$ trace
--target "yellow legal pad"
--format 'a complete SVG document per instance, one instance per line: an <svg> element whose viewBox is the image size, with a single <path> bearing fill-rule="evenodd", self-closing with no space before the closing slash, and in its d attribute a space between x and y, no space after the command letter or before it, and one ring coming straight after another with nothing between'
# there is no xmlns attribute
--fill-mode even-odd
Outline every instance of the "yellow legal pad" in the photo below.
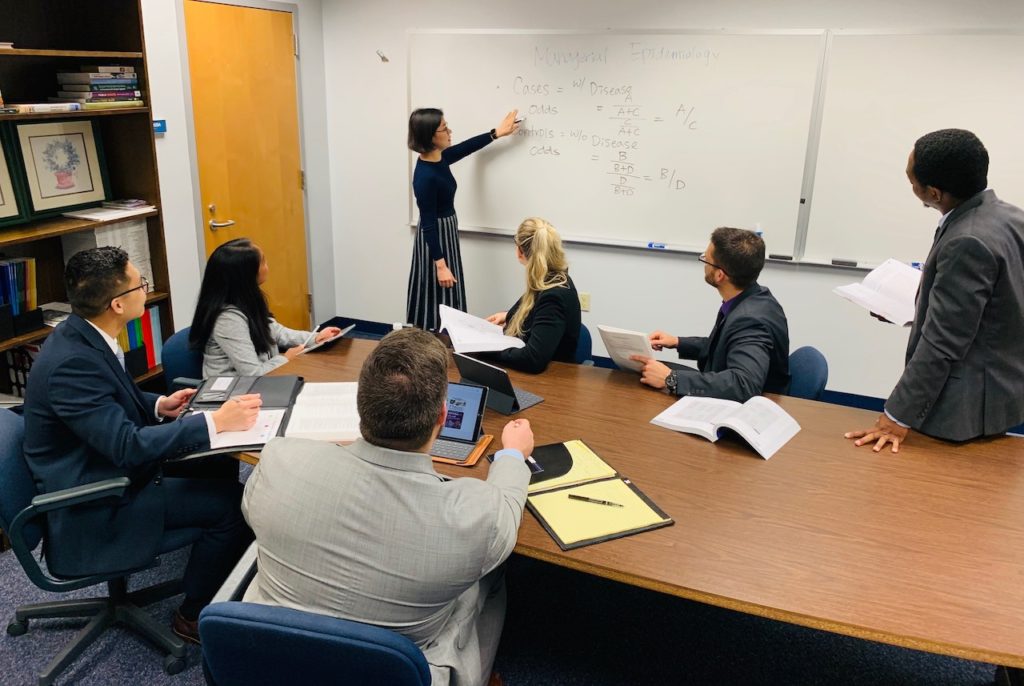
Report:
<svg viewBox="0 0 1024 686"><path fill-rule="evenodd" d="M574 484L580 484L601 479L612 477L617 475L616 471L588 447L582 440L574 439L560 444L554 444L537 448L534 455L545 466L541 452L546 448L557 448L563 446L571 458L571 467L567 473L557 477L531 483L528 489L528 493L536 493Z"/></svg>
<svg viewBox="0 0 1024 686"><path fill-rule="evenodd" d="M529 508L564 551L673 524L672 520L627 479L615 477L528 496ZM571 499L570 494L617 503L624 507L618 507Z"/></svg>

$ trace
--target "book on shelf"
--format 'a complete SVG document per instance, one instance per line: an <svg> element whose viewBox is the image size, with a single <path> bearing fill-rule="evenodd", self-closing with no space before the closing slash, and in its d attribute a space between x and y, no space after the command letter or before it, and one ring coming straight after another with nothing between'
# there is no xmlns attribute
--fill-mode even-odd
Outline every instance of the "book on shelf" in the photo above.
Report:
<svg viewBox="0 0 1024 686"><path fill-rule="evenodd" d="M116 200L112 200L101 202L102 207L114 209L133 209L146 206L152 207L146 200L140 199L120 199Z"/></svg>
<svg viewBox="0 0 1024 686"><path fill-rule="evenodd" d="M83 219L95 221L109 221L123 219L147 213L155 209L153 205L143 205L139 206L133 206L126 208L104 206L91 208L63 213L64 217Z"/></svg>
<svg viewBox="0 0 1024 686"><path fill-rule="evenodd" d="M60 236L65 263L77 252L95 247L116 246L123 248L128 254L130 260L151 285L155 283L152 271L147 224L146 219L134 219L99 227L89 231L82 231ZM94 212L104 208L92 208ZM108 210L114 213L118 210Z"/></svg>
<svg viewBox="0 0 1024 686"><path fill-rule="evenodd" d="M122 329L117 338L119 344L125 355L125 368L133 376L140 376L160 363L162 352L162 331L160 321L161 306L158 304L147 307L141 317L131 321Z"/></svg>
<svg viewBox="0 0 1024 686"><path fill-rule="evenodd" d="M772 400L762 396L755 396L743 403L721 399L686 396L652 419L651 423L671 430L698 435L712 442L716 442L726 429L734 431L749 443L764 459L768 459L801 430L796 420Z"/></svg>
<svg viewBox="0 0 1024 686"><path fill-rule="evenodd" d="M81 105L82 110L96 110L100 109L127 108L143 107L145 103L141 100L119 100L115 101L102 101L82 103L75 103Z"/></svg>
<svg viewBox="0 0 1024 686"><path fill-rule="evenodd" d="M136 70L134 66L128 65L84 65L80 67L80 72L87 73L134 74Z"/></svg>
<svg viewBox="0 0 1024 686"><path fill-rule="evenodd" d="M61 302L52 302L41 305L44 324L50 327L55 327L69 317L72 312L71 303Z"/></svg>
<svg viewBox="0 0 1024 686"><path fill-rule="evenodd" d="M129 85L134 86L138 81L137 75L133 74L115 74L100 72L57 72L57 79L59 84L87 84L100 83L110 85Z"/></svg>
<svg viewBox="0 0 1024 686"><path fill-rule="evenodd" d="M115 91L136 90L138 86L131 86L115 83L109 83L102 81L86 84L78 84L68 83L60 84L60 90L67 92L94 93L101 93Z"/></svg>
<svg viewBox="0 0 1024 686"><path fill-rule="evenodd" d="M23 257L19 258L0 260L0 305L11 305L11 315L18 315L38 308L36 281L36 258Z"/></svg>
<svg viewBox="0 0 1024 686"><path fill-rule="evenodd" d="M74 102L49 103L32 103L12 104L11 106L17 108L17 112L21 114L40 113L67 112L79 111L83 109L83 104Z"/></svg>
<svg viewBox="0 0 1024 686"><path fill-rule="evenodd" d="M61 90L57 92L56 99L51 96L50 101L59 101L68 100L81 102L116 99L123 99L127 100L138 99L142 98L142 92L138 90L107 90L73 91Z"/></svg>

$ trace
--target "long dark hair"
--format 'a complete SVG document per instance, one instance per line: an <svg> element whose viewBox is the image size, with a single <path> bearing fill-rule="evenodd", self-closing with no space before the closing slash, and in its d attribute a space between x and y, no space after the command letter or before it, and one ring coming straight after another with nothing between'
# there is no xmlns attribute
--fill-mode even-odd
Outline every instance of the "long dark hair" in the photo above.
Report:
<svg viewBox="0 0 1024 686"><path fill-rule="evenodd" d="M259 287L258 276L261 263L261 252L248 238L237 238L229 241L216 248L208 259L189 336L190 348L203 350L212 333L216 320L225 308L234 306L247 317L250 336L257 354L271 354L276 346L270 334L270 313L265 295Z"/></svg>

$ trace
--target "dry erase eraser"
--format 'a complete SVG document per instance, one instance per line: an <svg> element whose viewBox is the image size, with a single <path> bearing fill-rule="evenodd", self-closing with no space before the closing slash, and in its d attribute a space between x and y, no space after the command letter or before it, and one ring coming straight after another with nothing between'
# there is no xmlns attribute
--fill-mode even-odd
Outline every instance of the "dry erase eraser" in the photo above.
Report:
<svg viewBox="0 0 1024 686"><path fill-rule="evenodd" d="M832 259L831 264L835 266L853 267L857 267L857 261L853 260L836 259Z"/></svg>
<svg viewBox="0 0 1024 686"><path fill-rule="evenodd" d="M769 254L769 259L789 261L793 261L793 257L791 255L777 254Z"/></svg>

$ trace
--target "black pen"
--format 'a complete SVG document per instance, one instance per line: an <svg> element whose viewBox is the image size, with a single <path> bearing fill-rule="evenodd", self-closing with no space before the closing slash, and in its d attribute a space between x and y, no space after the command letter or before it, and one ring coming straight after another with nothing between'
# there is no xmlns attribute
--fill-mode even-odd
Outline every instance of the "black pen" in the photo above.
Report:
<svg viewBox="0 0 1024 686"><path fill-rule="evenodd" d="M575 494L568 494L569 499L607 506L624 507L622 504L617 503L606 500L592 498Z"/></svg>

